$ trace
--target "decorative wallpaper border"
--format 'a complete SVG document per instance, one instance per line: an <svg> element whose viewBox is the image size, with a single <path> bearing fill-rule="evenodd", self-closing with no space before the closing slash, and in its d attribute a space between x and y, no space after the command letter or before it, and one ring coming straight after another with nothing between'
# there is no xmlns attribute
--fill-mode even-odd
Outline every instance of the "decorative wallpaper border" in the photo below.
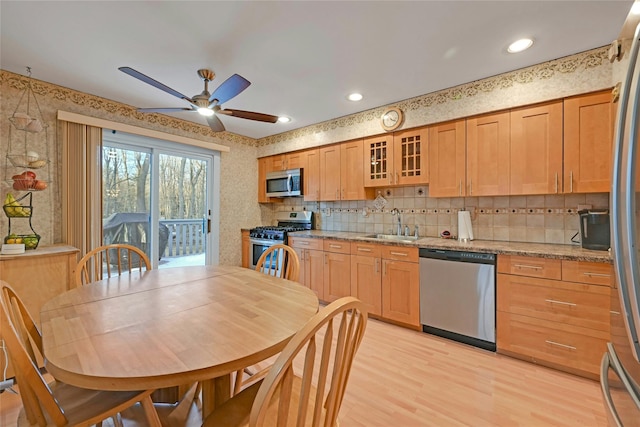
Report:
<svg viewBox="0 0 640 427"><path fill-rule="evenodd" d="M526 84L542 80L547 80L558 74L568 74L587 69L598 67L608 62L608 45L573 55L483 79L391 104L407 111L422 109L430 106L463 99L473 97L481 93L489 93L496 90L509 88L517 84ZM285 142L314 134L365 123L378 118L388 105L346 116L263 138L257 140L257 145L262 146Z"/></svg>
<svg viewBox="0 0 640 427"><path fill-rule="evenodd" d="M254 139L229 132L215 133L207 126L156 113L142 113L137 111L135 107L57 85L31 78L31 83L34 93L44 98L51 98L59 101L68 102L94 110L116 115L152 125L158 125L167 128L215 139L221 142L241 144L255 147L258 142ZM27 87L28 77L0 69L0 87L5 85L22 92Z"/></svg>

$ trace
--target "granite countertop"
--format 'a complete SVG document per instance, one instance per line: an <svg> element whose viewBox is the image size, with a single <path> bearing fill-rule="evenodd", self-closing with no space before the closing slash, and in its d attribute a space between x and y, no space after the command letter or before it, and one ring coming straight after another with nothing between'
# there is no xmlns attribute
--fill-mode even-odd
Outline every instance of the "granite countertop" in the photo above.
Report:
<svg viewBox="0 0 640 427"><path fill-rule="evenodd" d="M371 233L364 233L333 231L310 230L288 233L291 237L327 238L340 240L359 241L381 244L425 248L432 248L456 250L466 250L476 252L513 255L533 256L581 261L602 262L612 262L610 252L584 249L577 245L548 244L540 243L494 241L482 240L475 240L468 242L460 242L456 240L427 237L420 238L412 242L398 242L365 237Z"/></svg>

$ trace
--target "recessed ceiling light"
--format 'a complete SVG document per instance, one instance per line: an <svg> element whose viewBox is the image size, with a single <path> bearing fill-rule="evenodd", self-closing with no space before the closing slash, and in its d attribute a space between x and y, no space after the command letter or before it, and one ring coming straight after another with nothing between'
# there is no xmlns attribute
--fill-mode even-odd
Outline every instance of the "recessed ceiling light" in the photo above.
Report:
<svg viewBox="0 0 640 427"><path fill-rule="evenodd" d="M347 96L347 98L348 100L353 101L359 101L363 99L363 95L359 93L352 93Z"/></svg>
<svg viewBox="0 0 640 427"><path fill-rule="evenodd" d="M291 121L291 118L290 118L286 116L279 116L278 118L278 122L285 123L287 123Z"/></svg>
<svg viewBox="0 0 640 427"><path fill-rule="evenodd" d="M510 53L516 53L521 52L529 48L533 45L533 40L529 38L524 38L519 40L518 40L510 44L507 50Z"/></svg>

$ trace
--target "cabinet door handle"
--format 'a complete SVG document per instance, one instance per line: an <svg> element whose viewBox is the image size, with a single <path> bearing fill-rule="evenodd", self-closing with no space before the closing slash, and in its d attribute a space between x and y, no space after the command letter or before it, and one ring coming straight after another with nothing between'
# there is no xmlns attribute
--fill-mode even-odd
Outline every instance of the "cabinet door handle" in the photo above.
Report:
<svg viewBox="0 0 640 427"><path fill-rule="evenodd" d="M396 172L395 174L396 178L395 183L398 184L399 182L399 173Z"/></svg>
<svg viewBox="0 0 640 427"><path fill-rule="evenodd" d="M378 273L379 271L379 265L380 259L376 259L375 266L375 272Z"/></svg>
<svg viewBox="0 0 640 427"><path fill-rule="evenodd" d="M342 248L342 245L333 244L329 244L330 249L331 248L335 248L338 249Z"/></svg>
<svg viewBox="0 0 640 427"><path fill-rule="evenodd" d="M545 302L547 302L551 304L556 304L569 306L574 307L577 305L574 303L567 302L549 299L545 299Z"/></svg>
<svg viewBox="0 0 640 427"><path fill-rule="evenodd" d="M383 261L382 264L382 275L386 276L386 269L387 261Z"/></svg>
<svg viewBox="0 0 640 427"><path fill-rule="evenodd" d="M576 347L564 344L563 344L548 340L545 340L545 343L563 348L571 350L576 350Z"/></svg>
<svg viewBox="0 0 640 427"><path fill-rule="evenodd" d="M573 173L574 172L570 171L570 192L573 193Z"/></svg>
<svg viewBox="0 0 640 427"><path fill-rule="evenodd" d="M325 265L328 264L328 254L324 254L324 257Z"/></svg>
<svg viewBox="0 0 640 427"><path fill-rule="evenodd" d="M335 192L336 196L336 200L339 200L340 199L339 190L340 189L336 189L336 194Z"/></svg>
<svg viewBox="0 0 640 427"><path fill-rule="evenodd" d="M537 266L518 264L516 264L513 266L519 269L523 268L528 269L541 270L544 268L541 266Z"/></svg>
<svg viewBox="0 0 640 427"><path fill-rule="evenodd" d="M363 252L371 252L371 249L362 247L358 247L357 250Z"/></svg>
<svg viewBox="0 0 640 427"><path fill-rule="evenodd" d="M463 181L459 180L459 196L462 196L462 182Z"/></svg>
<svg viewBox="0 0 640 427"><path fill-rule="evenodd" d="M604 277L609 278L611 277L610 274L597 273L589 272L583 272L583 275L591 277Z"/></svg>
<svg viewBox="0 0 640 427"><path fill-rule="evenodd" d="M406 253L394 252L390 252L391 255L407 257L409 255Z"/></svg>
<svg viewBox="0 0 640 427"><path fill-rule="evenodd" d="M301 250L301 261L304 261L306 259L306 255L305 254L306 250L302 249L304 250Z"/></svg>
<svg viewBox="0 0 640 427"><path fill-rule="evenodd" d="M558 193L558 174L556 171L555 176L555 193Z"/></svg>
<svg viewBox="0 0 640 427"><path fill-rule="evenodd" d="M309 245L309 242L305 241L296 241L295 244L298 245Z"/></svg>
<svg viewBox="0 0 640 427"><path fill-rule="evenodd" d="M473 195L472 194L472 179L470 179L469 186L469 196Z"/></svg>

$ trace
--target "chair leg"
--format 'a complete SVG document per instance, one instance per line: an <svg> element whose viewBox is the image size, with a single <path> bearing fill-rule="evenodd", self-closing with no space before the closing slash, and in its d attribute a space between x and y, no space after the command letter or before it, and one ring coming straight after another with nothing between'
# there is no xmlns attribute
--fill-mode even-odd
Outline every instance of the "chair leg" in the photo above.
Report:
<svg viewBox="0 0 640 427"><path fill-rule="evenodd" d="M150 427L162 427L158 414L149 395L142 399L140 403L142 404L146 417Z"/></svg>
<svg viewBox="0 0 640 427"><path fill-rule="evenodd" d="M236 373L233 390L233 395L237 394L241 391L240 388L242 384L243 379L244 369L239 369Z"/></svg>

